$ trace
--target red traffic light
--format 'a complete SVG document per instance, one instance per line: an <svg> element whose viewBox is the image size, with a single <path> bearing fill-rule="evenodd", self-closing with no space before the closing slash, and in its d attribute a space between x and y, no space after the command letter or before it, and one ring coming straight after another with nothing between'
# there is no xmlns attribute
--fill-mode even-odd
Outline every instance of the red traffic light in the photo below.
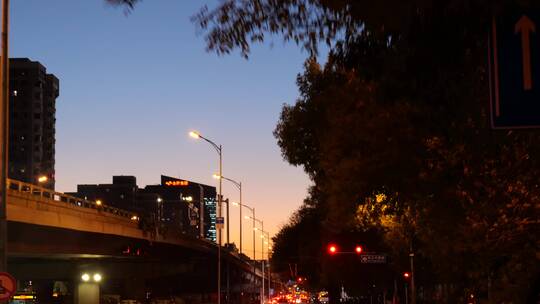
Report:
<svg viewBox="0 0 540 304"><path fill-rule="evenodd" d="M331 254L336 254L338 249L337 250L337 246L333 244L330 244L328 247L328 252Z"/></svg>
<svg viewBox="0 0 540 304"><path fill-rule="evenodd" d="M403 276L405 279L409 279L410 278L410 274L408 272L404 272L406 273L403 273Z"/></svg>
<svg viewBox="0 0 540 304"><path fill-rule="evenodd" d="M362 253L363 250L361 246L357 245L355 248L355 252L358 254Z"/></svg>

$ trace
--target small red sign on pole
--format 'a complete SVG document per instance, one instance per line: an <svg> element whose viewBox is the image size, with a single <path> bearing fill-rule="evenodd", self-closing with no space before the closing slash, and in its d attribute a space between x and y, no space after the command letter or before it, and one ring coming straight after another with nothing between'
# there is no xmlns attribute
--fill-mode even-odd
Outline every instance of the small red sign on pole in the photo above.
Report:
<svg viewBox="0 0 540 304"><path fill-rule="evenodd" d="M15 278L8 273L4 272L0 272L0 300L8 300L16 291L16 282Z"/></svg>

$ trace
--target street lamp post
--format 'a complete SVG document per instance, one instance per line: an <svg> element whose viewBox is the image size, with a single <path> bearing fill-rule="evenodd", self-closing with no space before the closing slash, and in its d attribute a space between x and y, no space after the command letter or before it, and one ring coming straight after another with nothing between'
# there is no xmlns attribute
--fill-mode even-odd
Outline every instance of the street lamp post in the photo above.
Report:
<svg viewBox="0 0 540 304"><path fill-rule="evenodd" d="M270 246L269 248L270 237L269 232L263 231L260 232L265 236L266 236L266 242L264 237L263 239L262 249L263 251L263 260L264 258L264 250L265 246L267 250L267 254L266 258L268 262L267 268L268 274L268 298L270 298L271 286L270 286L271 281L270 264ZM263 288L263 292L264 294L264 290Z"/></svg>
<svg viewBox="0 0 540 304"><path fill-rule="evenodd" d="M251 217L247 216L243 217L246 219L252 219L252 223L253 243L253 254L252 258L253 262L253 274L255 275L256 268L255 261L256 248L255 247L255 231L256 233L255 226L255 208L250 207L244 204L234 204L237 205L241 208L244 207L250 210L252 214L252 216ZM256 283L254 279L254 286L256 286Z"/></svg>
<svg viewBox="0 0 540 304"><path fill-rule="evenodd" d="M233 202L233 205L238 205L242 206L242 183L226 177L224 176L214 175L214 178L220 178L228 181L235 185L239 190L239 196L240 202L238 203ZM239 208L240 212L239 228L240 236L239 244L240 248L240 254L242 254L242 208ZM229 225L229 219L226 220L228 221L227 228ZM227 219L229 215L227 212ZM229 231L227 231L227 236L229 233ZM228 204L227 206L227 211L228 209Z"/></svg>
<svg viewBox="0 0 540 304"><path fill-rule="evenodd" d="M224 224L226 227L226 248L229 248L229 220L228 211L224 220L225 223ZM225 204L227 211L229 208L229 200L228 198L226 199L222 199L220 203Z"/></svg>
<svg viewBox="0 0 540 304"><path fill-rule="evenodd" d="M230 270L230 264L228 258L227 260L226 281L226 303L229 303L230 299L230 276L229 278ZM228 212L227 213L227 219L226 223L227 229L227 241L226 245L227 251L230 251L229 240L228 236L229 234L229 224L230 224ZM228 198L226 199L222 199L221 202L226 204L226 209L229 210L229 200Z"/></svg>
<svg viewBox="0 0 540 304"><path fill-rule="evenodd" d="M268 265L268 276L269 280L268 287L268 294L270 298L271 287L272 279L271 271L270 254L272 250L272 248L270 244L270 237L269 239L269 243L267 249L268 249L267 253Z"/></svg>
<svg viewBox="0 0 540 304"><path fill-rule="evenodd" d="M218 252L217 275L217 303L221 304L221 242L222 244L221 235L222 231L221 226L218 228ZM198 132L192 131L188 134L192 137L198 139L202 139L211 144L218 154L219 156L219 175L222 176L222 146L217 144L210 140L202 136ZM217 216L221 218L222 208L222 181L220 178L219 180L218 201Z"/></svg>
<svg viewBox="0 0 540 304"><path fill-rule="evenodd" d="M261 235L262 243L261 241L262 246L261 251L262 249L261 258L261 263L262 277L261 298L261 304L264 304L264 295L265 285L264 280L265 280L264 259L264 234L263 236L264 230L264 225L263 221L255 218L256 217L252 217L250 218L254 220L254 225L255 227L255 221L259 223L260 223L261 227L260 232L261 230ZM254 235L258 228L254 227L254 233Z"/></svg>
<svg viewBox="0 0 540 304"><path fill-rule="evenodd" d="M264 230L264 226L262 221L259 221L261 225L261 267L262 277L261 296L261 304L264 304L265 300L265 274L264 255L264 234L263 236Z"/></svg>

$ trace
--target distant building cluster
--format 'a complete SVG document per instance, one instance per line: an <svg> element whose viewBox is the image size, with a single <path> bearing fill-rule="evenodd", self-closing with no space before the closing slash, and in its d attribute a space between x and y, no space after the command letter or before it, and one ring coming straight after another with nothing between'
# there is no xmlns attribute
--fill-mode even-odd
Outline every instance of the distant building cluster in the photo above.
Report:
<svg viewBox="0 0 540 304"><path fill-rule="evenodd" d="M216 241L216 191L215 187L162 175L160 185L148 185L143 188L139 188L135 176L113 176L112 184L83 184L77 186L77 192L66 194L94 201L100 201L104 204L118 208L135 212L141 215L140 221L144 229L151 231L156 231L162 235L182 235L186 234L196 237L201 237L214 242ZM204 220L201 228L201 215Z"/></svg>
<svg viewBox="0 0 540 304"><path fill-rule="evenodd" d="M55 145L56 99L59 95L59 80L53 74L47 74L45 67L38 62L25 58L12 58L9 63L10 67L9 84L10 91L9 114L9 166L8 177L17 180L30 183L39 184L47 188L54 189L55 181Z"/></svg>

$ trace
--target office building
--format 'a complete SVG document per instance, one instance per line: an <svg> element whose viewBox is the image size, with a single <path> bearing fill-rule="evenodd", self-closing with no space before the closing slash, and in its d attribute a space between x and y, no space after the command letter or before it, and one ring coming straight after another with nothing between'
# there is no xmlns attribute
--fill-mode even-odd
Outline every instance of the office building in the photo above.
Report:
<svg viewBox="0 0 540 304"><path fill-rule="evenodd" d="M99 200L104 204L118 208L131 211L141 215L142 222L163 235L189 235L200 238L202 233L203 238L216 242L216 191L215 187L210 186L172 177L162 175L160 185L149 185L142 188L138 188L135 176L113 176L112 184L77 185L77 192L68 194L89 200L95 201ZM204 220L201 230L201 215Z"/></svg>

